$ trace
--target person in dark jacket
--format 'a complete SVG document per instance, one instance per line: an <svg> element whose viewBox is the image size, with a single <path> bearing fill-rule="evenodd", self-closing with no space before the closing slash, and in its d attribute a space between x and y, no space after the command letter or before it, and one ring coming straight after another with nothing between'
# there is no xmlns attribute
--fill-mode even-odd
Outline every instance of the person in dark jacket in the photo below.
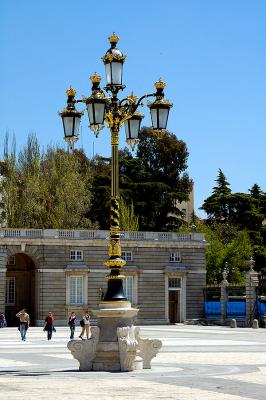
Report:
<svg viewBox="0 0 266 400"><path fill-rule="evenodd" d="M70 330L70 338L71 340L74 339L75 328L76 316L74 312L71 312L70 317L69 315L68 323Z"/></svg>
<svg viewBox="0 0 266 400"><path fill-rule="evenodd" d="M51 340L53 331L55 331L54 324L54 318L52 313L50 311L45 319L44 327L43 330L46 331L47 331L47 339L50 340Z"/></svg>

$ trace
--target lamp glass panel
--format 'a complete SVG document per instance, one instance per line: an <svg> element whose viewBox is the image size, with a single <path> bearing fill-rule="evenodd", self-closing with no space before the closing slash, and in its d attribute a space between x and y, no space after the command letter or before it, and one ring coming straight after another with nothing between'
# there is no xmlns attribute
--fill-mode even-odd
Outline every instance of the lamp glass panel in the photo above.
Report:
<svg viewBox="0 0 266 400"><path fill-rule="evenodd" d="M80 116L76 116L75 118L74 116L75 121L74 132L74 136L78 136L79 129L80 125L81 118Z"/></svg>
<svg viewBox="0 0 266 400"><path fill-rule="evenodd" d="M88 103L87 106L88 115L90 123L90 124L94 124L94 120L93 109L93 105L92 103Z"/></svg>
<svg viewBox="0 0 266 400"><path fill-rule="evenodd" d="M130 139L129 123L129 122L127 119L124 123L125 131L126 135L126 139Z"/></svg>
<svg viewBox="0 0 266 400"><path fill-rule="evenodd" d="M159 129L158 123L157 112L157 108L151 108L150 110L152 122L152 125L154 129Z"/></svg>
<svg viewBox="0 0 266 400"><path fill-rule="evenodd" d="M111 80L111 64L109 63L108 62L105 66L106 72L106 76L107 84L111 84L112 83Z"/></svg>
<svg viewBox="0 0 266 400"><path fill-rule="evenodd" d="M138 119L131 119L133 120L129 120L130 128L131 139L137 139L138 137L139 130L140 126L140 120Z"/></svg>
<svg viewBox="0 0 266 400"><path fill-rule="evenodd" d="M103 103L94 103L95 111L95 123L98 124L103 124L104 120L105 108L105 104Z"/></svg>
<svg viewBox="0 0 266 400"><path fill-rule="evenodd" d="M111 83L115 85L121 85L122 83L122 70L123 64L119 62L113 62L111 63L112 73L112 81Z"/></svg>
<svg viewBox="0 0 266 400"><path fill-rule="evenodd" d="M124 122L126 137L126 139L137 139L139 133L141 120L139 119L129 119Z"/></svg>
<svg viewBox="0 0 266 400"><path fill-rule="evenodd" d="M65 117L67 116L63 117L62 116L63 121L64 131L65 137L69 137L73 136L73 130L74 118L73 116Z"/></svg>
<svg viewBox="0 0 266 400"><path fill-rule="evenodd" d="M168 108L160 108L159 111L159 129L166 129L167 123L168 118L169 110Z"/></svg>

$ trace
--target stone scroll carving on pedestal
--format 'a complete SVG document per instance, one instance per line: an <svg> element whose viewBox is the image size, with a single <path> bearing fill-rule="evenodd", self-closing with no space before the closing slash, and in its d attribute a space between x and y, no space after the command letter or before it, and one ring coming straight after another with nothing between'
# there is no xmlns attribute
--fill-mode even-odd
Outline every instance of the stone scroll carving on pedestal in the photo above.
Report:
<svg viewBox="0 0 266 400"><path fill-rule="evenodd" d="M125 372L127 371L131 371L134 369L133 365L136 357L137 351L137 343L135 339L134 332L134 327L132 326L128 326L126 327L121 327L117 328L117 333L119 349L120 361L121 371Z"/></svg>
<svg viewBox="0 0 266 400"><path fill-rule="evenodd" d="M140 328L136 326L134 333L135 338L137 342L137 346L139 351L139 355L143 360L143 368L146 369L150 369L151 367L151 361L157 354L161 348L162 347L162 343L160 340L156 339L141 338L140 335Z"/></svg>
<svg viewBox="0 0 266 400"><path fill-rule="evenodd" d="M95 357L96 353L96 349L99 339L99 333L100 331L98 327L94 326L91 329L91 338L87 340L72 340L68 342L67 346L71 353L73 358L77 359L80 365L79 368L80 371L88 371L92 370L92 362Z"/></svg>

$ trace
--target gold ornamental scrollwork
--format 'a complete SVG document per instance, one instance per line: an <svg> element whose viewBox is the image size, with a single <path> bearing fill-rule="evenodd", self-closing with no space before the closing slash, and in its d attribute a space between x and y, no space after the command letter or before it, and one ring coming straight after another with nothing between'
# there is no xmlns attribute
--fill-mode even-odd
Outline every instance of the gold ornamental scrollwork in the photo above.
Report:
<svg viewBox="0 0 266 400"><path fill-rule="evenodd" d="M112 129L111 140L111 145L118 145L119 143L119 135L118 131L113 131Z"/></svg>
<svg viewBox="0 0 266 400"><path fill-rule="evenodd" d="M113 256L117 256L121 257L121 248L120 243L116 240L111 240L111 241L108 247L108 254L110 257Z"/></svg>
<svg viewBox="0 0 266 400"><path fill-rule="evenodd" d="M106 266L112 269L113 267L122 268L125 264L126 266L126 262L125 261L121 259L122 260L108 260L103 264Z"/></svg>
<svg viewBox="0 0 266 400"><path fill-rule="evenodd" d="M124 279L125 277L125 275L107 275L106 277L108 280L113 279Z"/></svg>
<svg viewBox="0 0 266 400"><path fill-rule="evenodd" d="M106 120L109 127L110 128L112 128L113 124L114 124L113 115L111 112L107 112L109 113L106 113Z"/></svg>
<svg viewBox="0 0 266 400"><path fill-rule="evenodd" d="M115 229L115 230L119 231L120 226L119 225L119 203L117 199L116 198L112 198L111 201L111 211L110 215L111 219L111 229Z"/></svg>

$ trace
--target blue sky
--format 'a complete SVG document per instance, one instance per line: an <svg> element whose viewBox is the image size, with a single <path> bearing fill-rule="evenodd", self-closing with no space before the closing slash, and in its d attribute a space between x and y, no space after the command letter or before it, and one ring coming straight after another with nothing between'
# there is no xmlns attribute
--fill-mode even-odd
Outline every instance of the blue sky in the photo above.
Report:
<svg viewBox="0 0 266 400"><path fill-rule="evenodd" d="M125 95L133 89L138 96L153 91L153 82L161 77L167 82L166 95L174 104L170 114L168 128L187 144L189 150L188 171L195 184L195 211L211 192L219 167L223 170L234 192L246 192L256 182L266 191L265 159L266 147L265 131L266 125L266 0L192 0L136 1L132 2L102 0L98 2L79 0L74 1L48 0L44 2L11 0L0 2L0 38L1 64L0 85L2 92L0 100L0 155L3 149L3 138L7 130L15 134L18 149L25 144L28 133L35 132L42 146L53 143L63 143L61 120L56 113L65 106L65 91L71 83L80 96L88 94L91 86L88 78L95 71L104 76L104 67L101 59L108 47L107 37L114 31L120 36L119 48L127 55L124 72ZM78 146L83 146L90 157L94 148L95 153L110 156L110 137L107 129L101 132L97 141L87 127L87 117L83 117L81 138ZM146 116L143 124L151 125L147 107L142 109ZM123 129L121 135L121 147L125 146Z"/></svg>

